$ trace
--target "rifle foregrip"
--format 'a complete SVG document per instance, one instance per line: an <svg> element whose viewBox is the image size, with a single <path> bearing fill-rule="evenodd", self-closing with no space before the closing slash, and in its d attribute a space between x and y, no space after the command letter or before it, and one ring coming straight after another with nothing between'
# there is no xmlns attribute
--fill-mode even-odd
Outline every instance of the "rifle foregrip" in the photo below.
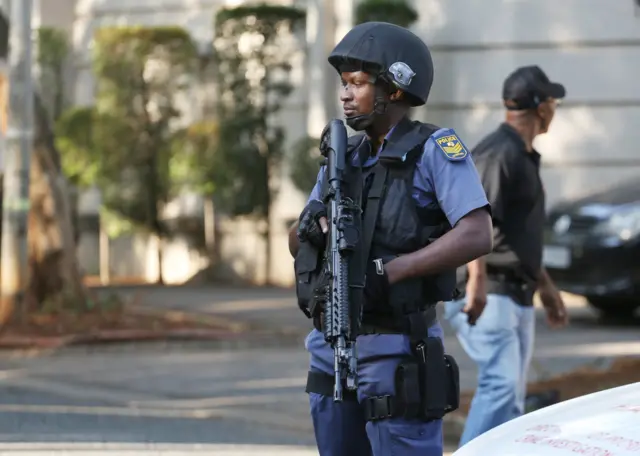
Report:
<svg viewBox="0 0 640 456"><path fill-rule="evenodd" d="M347 260L343 257L341 257L340 262L339 275L340 273L339 284L339 289L337 290L339 294L339 330L341 334L347 334L350 328L349 324L350 314L349 298L348 275L348 265Z"/></svg>

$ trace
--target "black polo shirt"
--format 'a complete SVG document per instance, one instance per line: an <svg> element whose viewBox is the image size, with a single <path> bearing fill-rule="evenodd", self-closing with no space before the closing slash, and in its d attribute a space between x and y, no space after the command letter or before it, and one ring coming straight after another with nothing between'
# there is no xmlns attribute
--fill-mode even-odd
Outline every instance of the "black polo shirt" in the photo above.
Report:
<svg viewBox="0 0 640 456"><path fill-rule="evenodd" d="M482 181L488 200L491 205L494 230L494 249L486 258L489 281L489 292L510 294L519 304L532 305L533 293L542 264L543 236L545 217L545 195L539 171L540 167L540 155L536 151L528 152L524 142L515 129L504 123L494 132L482 140L472 151L472 156ZM500 286L500 282L510 282L510 287Z"/></svg>

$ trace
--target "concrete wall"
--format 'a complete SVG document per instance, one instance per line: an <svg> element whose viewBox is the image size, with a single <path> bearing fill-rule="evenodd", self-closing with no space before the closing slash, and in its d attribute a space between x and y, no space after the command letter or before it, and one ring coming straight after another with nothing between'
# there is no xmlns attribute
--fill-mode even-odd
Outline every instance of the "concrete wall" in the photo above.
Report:
<svg viewBox="0 0 640 456"><path fill-rule="evenodd" d="M428 108L416 113L419 117L455 128L470 148L503 118L500 102L502 80L518 65L539 64L552 79L565 84L568 94L548 134L538 139L536 146L544 157L543 177L550 205L563 198L575 197L595 189L605 188L625 178L640 178L640 132L636 127L640 119L640 18L633 0L432 0L415 2L421 18L415 29L433 49L436 68L435 82Z"/></svg>
<svg viewBox="0 0 640 456"><path fill-rule="evenodd" d="M156 282L158 272L157 247L155 239L143 234L133 234L110 239L108 252L109 262L109 275L112 280L124 279L138 281ZM163 258L163 277L166 284L180 284L187 280L207 266L207 257L191 247L186 239L174 239L164 247ZM100 276L100 256L99 235L95 232L85 232L81 237L78 248L78 255L82 270L85 275L94 276Z"/></svg>
<svg viewBox="0 0 640 456"><path fill-rule="evenodd" d="M548 196L548 205L595 190L605 188L624 179L640 178L640 131L634 127L640 120L640 14L633 0L413 0L421 18L413 28L432 48L435 67L435 80L428 106L414 111L415 118L455 128L470 148L502 121L503 111L500 102L502 81L512 70L521 65L538 64L554 79L566 85L569 95L560 108L550 132L536 141L536 146L544 157L543 178ZM338 80L332 69L326 66L326 54L312 61L316 70L321 68L327 81ZM339 113L336 106L331 106L324 120ZM310 105L310 115L319 110ZM318 52L320 46L310 48Z"/></svg>

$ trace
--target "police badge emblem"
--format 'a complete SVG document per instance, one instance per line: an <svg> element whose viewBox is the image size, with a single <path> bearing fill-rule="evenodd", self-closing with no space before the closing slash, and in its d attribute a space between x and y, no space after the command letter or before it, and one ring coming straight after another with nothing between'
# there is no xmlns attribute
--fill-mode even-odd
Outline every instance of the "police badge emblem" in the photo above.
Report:
<svg viewBox="0 0 640 456"><path fill-rule="evenodd" d="M449 130L449 134L439 137L434 138L436 143L439 148L445 155L448 160L455 161L459 161L465 159L469 154L466 148L453 130Z"/></svg>

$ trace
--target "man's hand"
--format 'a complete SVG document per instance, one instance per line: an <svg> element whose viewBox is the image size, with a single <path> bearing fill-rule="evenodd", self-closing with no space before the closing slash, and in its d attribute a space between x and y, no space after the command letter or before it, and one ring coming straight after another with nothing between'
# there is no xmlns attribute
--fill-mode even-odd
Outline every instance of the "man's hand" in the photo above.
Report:
<svg viewBox="0 0 640 456"><path fill-rule="evenodd" d="M303 210L300 216L297 231L297 236L300 241L307 241L316 247L321 249L324 248L326 241L326 234L328 230L327 212L324 203L318 200L311 200Z"/></svg>
<svg viewBox="0 0 640 456"><path fill-rule="evenodd" d="M544 283L546 284L538 289L540 299L546 312L547 320L549 326L555 329L565 327L568 323L568 315L561 295L552 283Z"/></svg>
<svg viewBox="0 0 640 456"><path fill-rule="evenodd" d="M487 302L487 290L485 277L481 276L470 275L466 287L465 307L461 311L467 315L469 325L474 326L484 310Z"/></svg>

